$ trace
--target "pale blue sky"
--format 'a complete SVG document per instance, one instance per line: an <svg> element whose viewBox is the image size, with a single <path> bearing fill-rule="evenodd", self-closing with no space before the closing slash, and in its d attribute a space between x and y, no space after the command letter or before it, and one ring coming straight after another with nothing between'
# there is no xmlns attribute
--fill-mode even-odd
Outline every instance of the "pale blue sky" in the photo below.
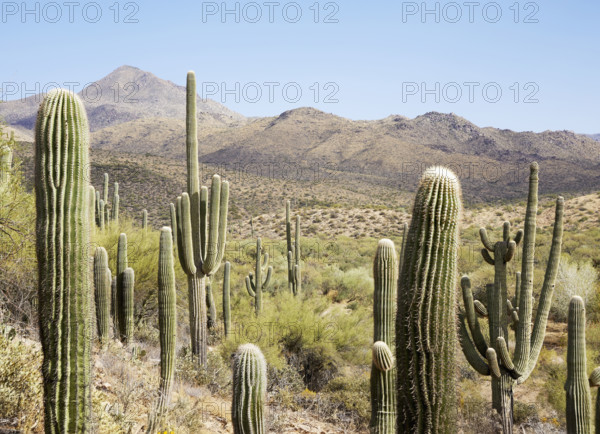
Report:
<svg viewBox="0 0 600 434"><path fill-rule="evenodd" d="M294 24L297 6L285 0L274 6L273 24L269 22L269 2L239 2L240 22L230 13L223 24L220 13L202 16L216 6L220 10L222 2L138 1L98 2L103 15L97 23L92 23L96 11L90 2L81 1L75 8L73 23L69 23L69 8L62 3L40 2L39 24L34 13L21 17L21 3L4 2L0 33L4 42L2 82L37 83L74 81L84 83L99 79L123 64L136 66L182 85L187 70L195 69L200 87L219 84L214 99L247 116L271 116L292 108L311 106L353 119L378 119L395 113L411 117L430 111L453 112L481 126L527 130L566 129L584 133L600 133L598 117L600 49L599 25L600 2L589 0L574 2L547 0L535 2L473 2L473 23L469 23L469 2L424 2L432 11L439 3L440 23L433 12L421 20L421 2L298 1L303 16ZM223 81L230 90L239 82L239 104L232 93L221 95ZM247 22L255 17L257 3L263 15L258 23ZM45 22L55 18L57 3L63 15L57 23ZM269 101L269 82L276 82L273 101ZM255 103L256 86L257 82L263 96ZM303 92L301 100L293 101L297 87ZM123 23L129 12L138 23ZM323 23L328 13L339 22ZM463 16L453 24L457 11L457 4ZM313 82L320 90L316 103ZM233 10L237 2L231 1L224 3ZM337 102L323 102L329 94ZM115 24L115 6L121 11ZM281 90L286 83L288 93L285 98ZM474 88L473 101L469 101L469 90ZM83 5L87 5L86 20L82 14ZM423 84L434 93L423 93ZM25 2L32 10L37 2ZM503 94L494 102L498 88ZM315 9L321 10L316 24ZM494 22L499 9L503 16Z"/></svg>

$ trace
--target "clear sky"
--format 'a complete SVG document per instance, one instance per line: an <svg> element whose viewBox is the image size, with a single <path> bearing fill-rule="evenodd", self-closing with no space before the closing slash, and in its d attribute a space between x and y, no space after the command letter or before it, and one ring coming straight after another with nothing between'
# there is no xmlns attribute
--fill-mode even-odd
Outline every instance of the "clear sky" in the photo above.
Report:
<svg viewBox="0 0 600 434"><path fill-rule="evenodd" d="M123 64L135 66L182 85L188 69L196 70L200 92L247 116L271 116L300 106L311 106L352 119L379 119L394 113L411 117L430 111L453 112L481 126L537 131L567 129L582 133L600 133L597 103L600 99L599 67L600 63L600 4L597 0L517 2L511 1L404 2L392 1L204 2L159 1L114 2L45 2L2 2L0 34L4 43L1 82L25 83L30 88L50 82L88 82L100 79ZM223 7L232 11L223 17ZM23 6L31 10L23 16Z"/></svg>

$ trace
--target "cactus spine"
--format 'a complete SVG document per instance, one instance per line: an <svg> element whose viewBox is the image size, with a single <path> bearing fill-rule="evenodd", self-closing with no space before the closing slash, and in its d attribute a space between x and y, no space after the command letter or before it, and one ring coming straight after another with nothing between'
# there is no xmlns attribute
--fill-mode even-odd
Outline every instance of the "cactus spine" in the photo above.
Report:
<svg viewBox="0 0 600 434"><path fill-rule="evenodd" d="M110 331L111 291L111 287L112 277L111 272L108 266L108 256L104 247L97 247L95 251L94 260L94 279L95 293L96 315L98 335L99 340L103 343L109 339Z"/></svg>
<svg viewBox="0 0 600 434"><path fill-rule="evenodd" d="M392 344L392 337L394 318L394 303L396 295L397 275L397 260L394 243L388 239L381 239L378 244L373 267L374 281L374 331L373 362L371 370L371 415L370 428L372 433L379 434L391 434L395 432L396 407L395 373L392 367L392 354L390 348ZM389 364L387 358L389 352Z"/></svg>
<svg viewBox="0 0 600 434"><path fill-rule="evenodd" d="M112 205L112 220L116 223L118 224L119 216L119 205L120 199L118 191L119 184L116 181L114 184L113 200Z"/></svg>
<svg viewBox="0 0 600 434"><path fill-rule="evenodd" d="M244 344L239 346L234 356L233 371L233 385L232 418L234 434L265 434L264 411L264 401L266 396L267 380L267 374L266 360L258 347L252 344Z"/></svg>
<svg viewBox="0 0 600 434"><path fill-rule="evenodd" d="M295 221L295 239L292 243L290 208L290 201L286 200L286 233L287 249L288 271L288 285L290 292L296 295L301 291L300 257L300 216L297 215Z"/></svg>
<svg viewBox="0 0 600 434"><path fill-rule="evenodd" d="M556 202L555 219L550 253L533 328L531 328L533 305L532 299L537 206L538 202L538 165L534 162L530 168L529 188L524 231L518 231L512 241L510 235L510 223L504 222L502 240L492 244L485 229L480 229L480 237L483 245L482 256L487 263L494 266L495 272L494 284L487 285L487 306L473 299L470 280L465 275L461 282L465 312L460 314L460 342L465 356L474 369L483 375L492 375L492 406L501 416L504 433L513 433L513 383L521 384L527 379L535 367L543 342L561 251L564 201L562 197L558 197ZM522 272L516 274L517 285L514 298L515 308L508 299L507 264L513 257L517 246L523 240ZM511 358L508 348L508 327L509 321L516 326L515 337L515 352ZM488 317L490 342L483 336L476 313Z"/></svg>
<svg viewBox="0 0 600 434"><path fill-rule="evenodd" d="M36 251L38 263L38 304L40 335L43 353L42 369L44 385L44 426L47 434L88 432L91 428L91 378L90 347L92 332L90 311L92 300L89 254L89 173L89 129L84 106L77 95L62 89L49 91L40 106L37 117L35 136Z"/></svg>
<svg viewBox="0 0 600 434"><path fill-rule="evenodd" d="M168 404L174 376L176 351L176 292L172 236L170 227L163 227L160 232L160 246L158 272L158 300L159 322L161 357L161 372L159 404L159 412L161 412Z"/></svg>
<svg viewBox="0 0 600 434"><path fill-rule="evenodd" d="M455 315L455 290L459 236L459 220L461 212L461 196L458 178L448 169L441 167L433 167L426 170L422 177L417 191L398 284L397 302L396 337L397 381L398 386L397 433L456 433L455 392L455 356L456 338Z"/></svg>
<svg viewBox="0 0 600 434"><path fill-rule="evenodd" d="M592 434L592 408L590 386L587 375L585 336L585 310L584 303L581 297L573 296L569 304L568 323L567 373L567 379L565 384L566 398L567 434Z"/></svg>
<svg viewBox="0 0 600 434"><path fill-rule="evenodd" d="M205 286L205 277L213 275L218 269L224 255L227 227L227 215L229 192L229 184L217 175L213 175L210 196L210 204L208 200L208 189L204 187L200 188L199 178L196 101L197 96L195 74L190 71L187 77L186 126L187 176L187 192L178 197L176 207L178 256L181 267L188 277L188 302L189 308L192 354L197 357L200 364L206 367L207 359L207 322Z"/></svg>
<svg viewBox="0 0 600 434"><path fill-rule="evenodd" d="M224 331L225 337L229 336L231 328L230 297L230 269L231 265L230 262L225 262L224 267L223 290L223 295L222 299L223 305L223 311Z"/></svg>
<svg viewBox="0 0 600 434"><path fill-rule="evenodd" d="M270 283L272 272L272 266L268 266L269 258L268 252L264 254L264 260L261 261L262 251L261 242L261 238L258 236L256 246L255 276L251 271L245 280L248 294L255 299L255 313L258 315L262 309L262 292L266 291ZM267 273L263 283L262 276L263 271Z"/></svg>

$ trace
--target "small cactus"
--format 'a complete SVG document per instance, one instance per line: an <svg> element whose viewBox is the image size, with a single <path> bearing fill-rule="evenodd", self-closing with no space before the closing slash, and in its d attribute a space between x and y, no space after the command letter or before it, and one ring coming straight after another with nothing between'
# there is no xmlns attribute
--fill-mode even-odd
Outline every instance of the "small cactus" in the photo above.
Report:
<svg viewBox="0 0 600 434"><path fill-rule="evenodd" d="M110 331L110 323L111 285L112 279L111 272L108 266L108 256L105 247L97 247L94 256L94 278L97 330L99 340L103 343L109 339Z"/></svg>
<svg viewBox="0 0 600 434"><path fill-rule="evenodd" d="M255 275L251 271L245 280L248 294L255 299L255 313L258 315L262 309L262 292L266 291L270 283L272 272L272 267L268 265L269 259L268 253L264 253L264 260L261 262L261 254L262 250L261 245L261 238L258 236L256 246L256 256ZM264 281L262 279L262 273L266 271L267 275Z"/></svg>
<svg viewBox="0 0 600 434"><path fill-rule="evenodd" d="M592 434L592 407L590 385L587 375L585 337L585 310L584 303L581 297L573 296L569 304L568 323L567 373L567 379L565 384L566 398L567 434Z"/></svg>
<svg viewBox="0 0 600 434"><path fill-rule="evenodd" d="M234 356L233 371L233 384L232 417L234 434L265 434L264 409L267 386L267 371L266 360L258 347L252 344L244 344L239 346Z"/></svg>
<svg viewBox="0 0 600 434"><path fill-rule="evenodd" d="M390 348L392 344L392 335L394 323L396 289L397 283L397 257L394 243L388 239L381 239L378 244L373 267L374 283L374 331L373 362L371 372L371 416L370 427L372 433L381 434L391 434L395 432L396 405L395 372L391 370L392 354Z"/></svg>
<svg viewBox="0 0 600 434"><path fill-rule="evenodd" d="M225 262L224 267L223 290L223 296L222 300L223 304L223 311L224 331L225 337L229 336L231 330L231 326L230 322L231 320L230 305L230 269L231 265L230 262Z"/></svg>
<svg viewBox="0 0 600 434"><path fill-rule="evenodd" d="M287 249L288 271L288 286L291 293L298 295L301 290L300 250L300 216L297 214L295 221L295 239L292 243L290 201L286 200L286 235Z"/></svg>

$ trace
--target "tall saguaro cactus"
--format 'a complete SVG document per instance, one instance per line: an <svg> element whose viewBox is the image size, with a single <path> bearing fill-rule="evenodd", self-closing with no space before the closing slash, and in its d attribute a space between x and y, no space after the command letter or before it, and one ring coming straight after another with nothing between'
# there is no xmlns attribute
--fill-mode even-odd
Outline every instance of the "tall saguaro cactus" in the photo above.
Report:
<svg viewBox="0 0 600 434"><path fill-rule="evenodd" d="M131 342L133 335L134 302L134 288L135 274L132 268L128 267L122 274L122 287L121 296L119 304L120 308L119 317L120 333L121 341L126 344Z"/></svg>
<svg viewBox="0 0 600 434"><path fill-rule="evenodd" d="M44 385L44 424L46 434L81 433L90 431L91 403L90 385L91 381L90 347L92 330L90 311L92 290L88 254L90 229L89 224L89 127L83 103L74 93L61 89L49 91L38 110L35 134L36 249L38 264L38 298L39 324L43 355L42 369Z"/></svg>
<svg viewBox="0 0 600 434"><path fill-rule="evenodd" d="M205 277L213 275L218 269L224 255L226 239L229 184L217 175L213 175L209 202L208 197L209 193L207 187L200 188L198 162L198 153L195 74L189 71L187 77L186 118L187 187L187 192L178 197L176 207L178 256L182 268L188 277L188 299L192 353L204 367L207 362L207 322L205 286Z"/></svg>
<svg viewBox="0 0 600 434"><path fill-rule="evenodd" d="M455 290L459 236L459 222L461 211L461 194L458 178L449 170L443 167L433 167L426 170L421 179L415 199L410 227L408 231L403 262L398 280L396 334L397 381L398 388L397 433L457 433L456 424L455 350L456 344L455 309Z"/></svg>
<svg viewBox="0 0 600 434"><path fill-rule="evenodd" d="M504 433L513 433L513 383L521 384L527 379L535 367L542 346L558 268L561 251L564 201L562 197L557 197L553 233L549 257L532 331L534 259L538 197L538 164L534 163L530 166L529 188L524 231L519 231L511 241L509 222L504 223L502 240L492 244L484 228L479 231L483 246L482 255L486 262L494 266L495 274L494 283L487 286L487 306L473 298L470 280L465 275L461 282L465 312L460 314L460 342L466 358L479 374L492 376L492 406L501 416ZM523 240L522 269L516 276L517 283L513 300L516 306L511 303L508 297L507 263L513 258L517 245ZM490 342L483 336L478 320L478 315L488 317ZM514 356L509 353L509 322L516 326Z"/></svg>
<svg viewBox="0 0 600 434"><path fill-rule="evenodd" d="M108 204L109 184L109 177L108 173L104 173L103 178L103 193L102 200L103 198L105 204Z"/></svg>
<svg viewBox="0 0 600 434"><path fill-rule="evenodd" d="M261 260L262 254L262 249L261 238L258 236L256 244L256 252L255 275L251 271L245 280L247 290L250 296L254 298L255 311L258 316L262 309L262 293L267 290L268 286L269 286L272 274L272 266L268 266L269 258L268 252L264 254L264 260ZM266 272L266 276L264 282L262 279L263 272Z"/></svg>
<svg viewBox="0 0 600 434"><path fill-rule="evenodd" d="M244 344L239 346L234 356L233 371L233 385L232 418L234 434L265 434L264 409L267 385L267 370L266 361L260 349L252 344Z"/></svg>
<svg viewBox="0 0 600 434"><path fill-rule="evenodd" d="M96 313L98 336L99 340L103 343L109 339L110 331L111 291L112 276L108 264L108 256L105 247L97 247L94 256L94 277Z"/></svg>
<svg viewBox="0 0 600 434"><path fill-rule="evenodd" d="M292 243L290 201L286 200L286 233L287 249L288 271L288 285L290 292L296 295L301 291L300 253L300 216L297 214L295 221L295 239Z"/></svg>
<svg viewBox="0 0 600 434"><path fill-rule="evenodd" d="M176 316L176 292L172 236L170 227L163 227L160 232L158 276L158 300L159 322L161 357L161 372L159 406L159 412L168 404L174 377L176 350L176 331L177 327Z"/></svg>
<svg viewBox="0 0 600 434"><path fill-rule="evenodd" d="M378 354L388 354L391 362L392 332L393 334L397 277L397 257L394 243L388 239L381 239L378 244L373 267L374 283L374 334L373 361L371 371L371 415L370 428L372 433L379 434L391 434L395 432L396 406L395 372L392 368L392 363L378 363L383 358Z"/></svg>
<svg viewBox="0 0 600 434"><path fill-rule="evenodd" d="M231 329L231 323L230 300L230 269L231 265L230 262L225 262L224 267L223 290L223 295L222 299L223 307L223 313L224 331L225 337L229 336Z"/></svg>
<svg viewBox="0 0 600 434"><path fill-rule="evenodd" d="M592 407L590 386L587 375L587 366L585 340L585 310L584 303L581 297L575 295L570 301L568 317L567 377L565 385L566 397L567 434L592 434Z"/></svg>
<svg viewBox="0 0 600 434"><path fill-rule="evenodd" d="M114 318L113 318L115 337L121 341L123 338L122 331L124 326L122 323L123 317L122 308L124 288L124 275L125 271L128 267L127 244L127 237L125 233L121 233L119 237L117 251L116 278L116 291L113 298L114 310Z"/></svg>

